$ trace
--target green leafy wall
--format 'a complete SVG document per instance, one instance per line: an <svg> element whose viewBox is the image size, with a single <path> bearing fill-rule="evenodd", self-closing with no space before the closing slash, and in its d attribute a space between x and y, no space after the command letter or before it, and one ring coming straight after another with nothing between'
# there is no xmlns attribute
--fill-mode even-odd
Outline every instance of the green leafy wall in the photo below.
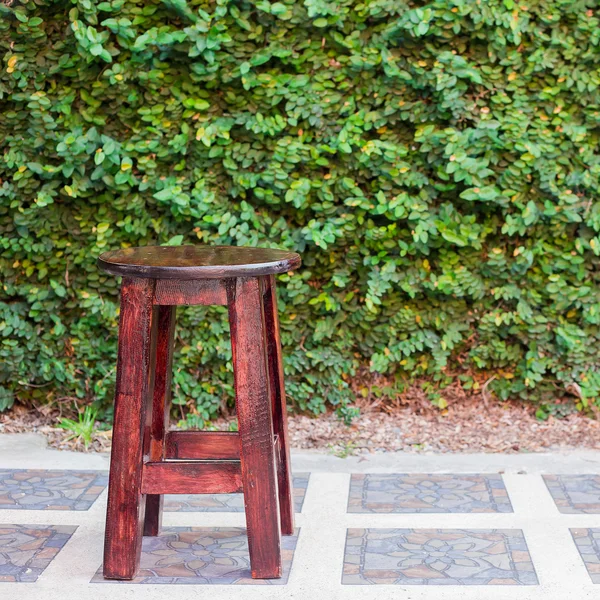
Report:
<svg viewBox="0 0 600 600"><path fill-rule="evenodd" d="M600 205L598 201L600 166L600 7L592 0L440 0L429 3L394 0L253 2L220 0L6 1L0 4L0 140L0 267L2 274L0 314L0 404L5 408L15 398L32 403L76 398L109 407L114 377L118 282L96 270L95 259L103 250L133 245L167 243L258 245L295 249L303 254L304 268L279 279L289 396L296 408L318 412L328 405L343 406L352 396L349 382L360 366L388 376L399 388L412 379L427 380L433 393L457 376L468 386L483 376L497 395L548 404L576 382L585 406L598 396ZM177 338L176 403L190 407L196 419L212 418L231 395L232 381L226 319L223 308L195 308L182 313Z"/></svg>

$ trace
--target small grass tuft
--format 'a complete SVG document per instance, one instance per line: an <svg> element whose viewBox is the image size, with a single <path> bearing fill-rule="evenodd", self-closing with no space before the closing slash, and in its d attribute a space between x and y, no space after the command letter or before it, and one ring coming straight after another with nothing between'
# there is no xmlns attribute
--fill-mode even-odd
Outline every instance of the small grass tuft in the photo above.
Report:
<svg viewBox="0 0 600 600"><path fill-rule="evenodd" d="M77 420L66 418L62 418L59 424L59 427L72 433L66 440L76 440L83 443L87 451L92 442L96 426L96 421L98 410L91 406L86 406L84 412L80 413Z"/></svg>

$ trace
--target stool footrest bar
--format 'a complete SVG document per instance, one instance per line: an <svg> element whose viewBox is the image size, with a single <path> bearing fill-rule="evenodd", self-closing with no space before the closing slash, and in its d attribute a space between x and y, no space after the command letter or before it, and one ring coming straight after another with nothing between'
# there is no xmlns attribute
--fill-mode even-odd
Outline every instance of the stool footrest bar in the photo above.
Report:
<svg viewBox="0 0 600 600"><path fill-rule="evenodd" d="M202 494L225 493L237 493L242 492L241 470L239 461L206 462L190 461L182 461L170 462L165 461L161 462L149 462L144 464L142 474L142 494Z"/></svg>

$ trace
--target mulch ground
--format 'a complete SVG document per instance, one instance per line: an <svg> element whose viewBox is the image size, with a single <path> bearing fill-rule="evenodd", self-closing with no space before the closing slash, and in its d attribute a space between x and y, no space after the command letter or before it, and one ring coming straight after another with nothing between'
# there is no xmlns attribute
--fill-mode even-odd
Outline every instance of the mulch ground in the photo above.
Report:
<svg viewBox="0 0 600 600"><path fill-rule="evenodd" d="M486 391L490 382L482 377L477 391L463 389L459 381L444 389L442 394L448 406L442 411L432 405L420 384L411 385L404 393L391 398L375 397L370 392L376 384L380 390L390 384L384 377L369 377L355 378L352 384L361 413L350 426L344 425L333 413L314 419L298 415L289 421L293 447L308 449L328 448L337 455L395 451L414 452L474 452L497 453L539 452L555 450L600 449L600 422L597 415L585 415L575 410L572 397L556 398L556 413L566 415L561 418L550 417L546 420L536 419L535 406L521 402L500 402Z"/></svg>
<svg viewBox="0 0 600 600"><path fill-rule="evenodd" d="M348 427L333 412L316 418L299 415L290 417L289 424L292 447L302 449L321 449L340 456L363 453L401 451L410 452L505 452L509 453L583 449L600 449L600 421L580 413L573 413L561 419L551 417L543 422L536 418L532 407L515 403L501 403L476 395L469 397L456 397L443 412L435 408L416 390L406 398L369 408L370 399L362 400L361 414ZM29 410L18 407L0 415L0 433L37 432L46 435L50 446L66 450L85 450L82 440L68 439L68 433L57 427L58 415L50 409ZM98 431L88 451L109 451L111 431ZM218 429L227 429L231 420L222 419L214 423Z"/></svg>
<svg viewBox="0 0 600 600"><path fill-rule="evenodd" d="M541 452L553 450L600 449L600 422L580 414L573 414L561 419L551 418L541 422L528 410L522 407L510 405L493 405L484 410L468 406L451 408L444 416L438 413L417 414L411 408L399 409L390 414L378 412L364 413L347 428L334 414L312 419L300 415L289 420L293 448L328 448L334 453L340 455L373 452L403 451L408 452L479 452L496 453Z"/></svg>

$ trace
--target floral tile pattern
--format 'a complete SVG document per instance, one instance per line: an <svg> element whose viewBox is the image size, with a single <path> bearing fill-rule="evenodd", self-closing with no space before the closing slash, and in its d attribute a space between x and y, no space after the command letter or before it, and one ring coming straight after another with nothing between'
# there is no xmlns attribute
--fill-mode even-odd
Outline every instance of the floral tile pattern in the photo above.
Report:
<svg viewBox="0 0 600 600"><path fill-rule="evenodd" d="M600 475L544 475L543 477L547 487L559 511L565 514L579 514L583 513L592 514L600 514Z"/></svg>
<svg viewBox="0 0 600 600"><path fill-rule="evenodd" d="M514 512L501 475L446 475L412 474L354 474L351 479L348 513L505 513Z"/></svg>
<svg viewBox="0 0 600 600"><path fill-rule="evenodd" d="M28 470L0 469L0 509L39 510L68 510L83 511L88 510L107 485L108 477L106 473L94 471L46 470Z"/></svg>
<svg viewBox="0 0 600 600"><path fill-rule="evenodd" d="M600 584L600 528L589 529L581 528L579 529L571 529L571 534L586 567L591 579L594 584Z"/></svg>
<svg viewBox="0 0 600 600"><path fill-rule="evenodd" d="M283 577L279 579L267 580L256 580L251 578L247 538L245 528L189 528L170 528L157 537L144 537L143 542L140 569L135 579L124 583L169 584L258 584L285 585L288 580L299 531L293 536L282 536ZM116 581L103 579L101 566L91 582L114 583Z"/></svg>
<svg viewBox="0 0 600 600"><path fill-rule="evenodd" d="M483 585L536 585L538 581L522 531L518 530L449 530L419 529L349 529L347 535L342 584Z"/></svg>
<svg viewBox="0 0 600 600"><path fill-rule="evenodd" d="M40 575L70 538L77 528L73 526L15 525L5 525L0 525L0 582L35 582Z"/></svg>
<svg viewBox="0 0 600 600"><path fill-rule="evenodd" d="M243 494L218 494L196 495L181 494L179 495L166 495L164 499L164 510L175 512L244 512L244 506ZM293 476L293 493L294 497L295 511L299 513L301 512L308 485L309 477L310 473L300 473Z"/></svg>

